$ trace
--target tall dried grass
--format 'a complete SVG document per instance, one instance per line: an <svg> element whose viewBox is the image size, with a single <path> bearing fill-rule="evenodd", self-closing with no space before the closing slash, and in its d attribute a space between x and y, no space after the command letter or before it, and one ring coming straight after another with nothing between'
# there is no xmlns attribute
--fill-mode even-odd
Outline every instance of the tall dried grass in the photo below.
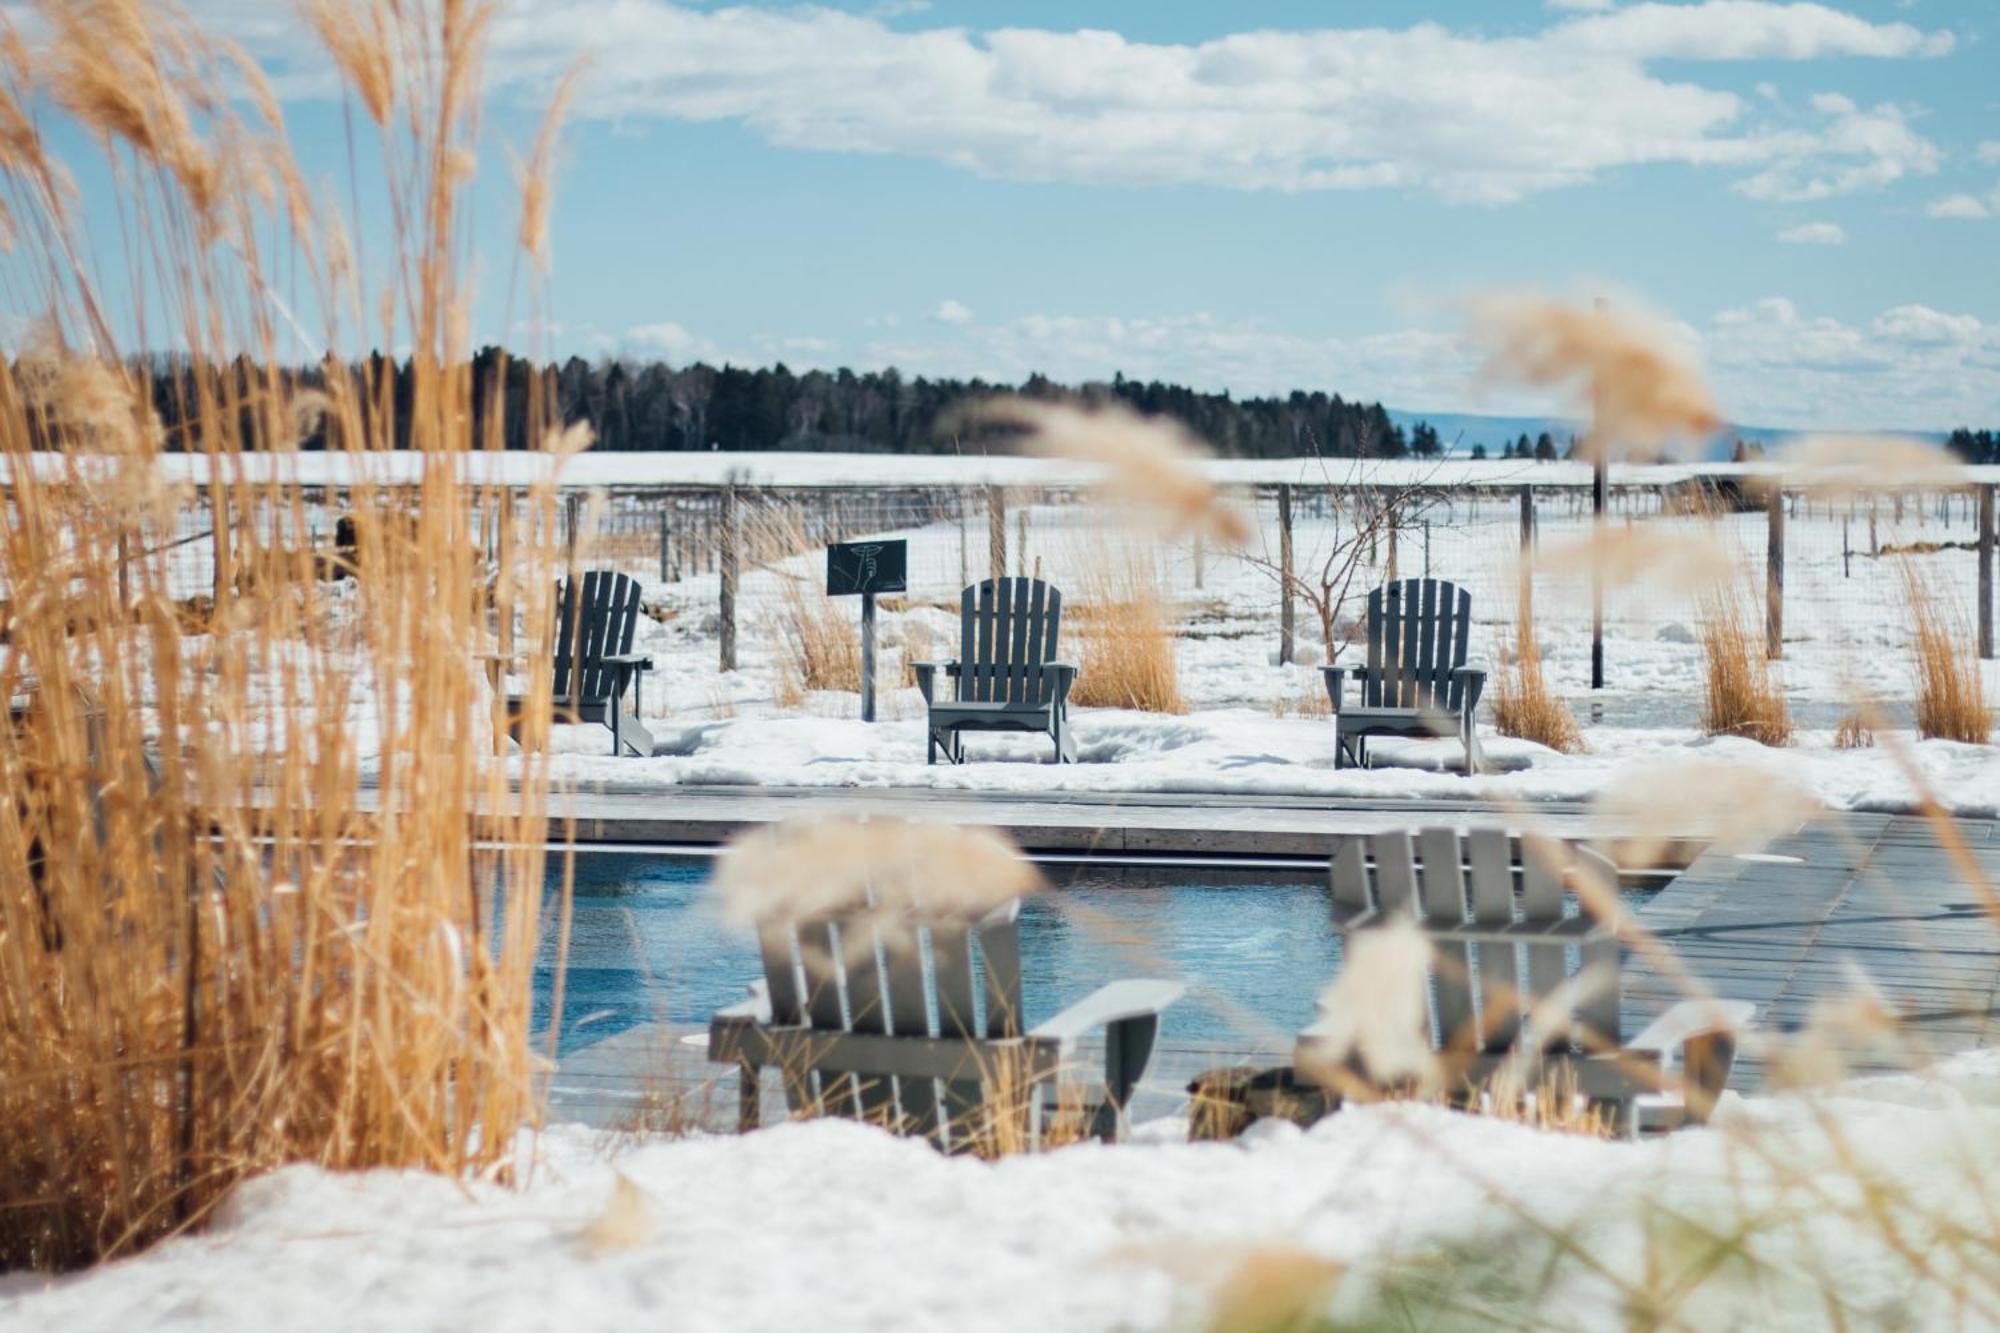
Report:
<svg viewBox="0 0 2000 1333"><path fill-rule="evenodd" d="M777 640L776 701L783 707L797 707L809 691L858 691L862 680L858 631L850 616L847 604L821 596L804 579L783 577L773 626Z"/></svg>
<svg viewBox="0 0 2000 1333"><path fill-rule="evenodd" d="M1185 713L1187 705L1180 689L1174 626L1152 546L1134 534L1094 536L1071 564L1081 575L1064 607L1065 634L1080 643L1079 672L1071 697L1073 704L1175 714Z"/></svg>
<svg viewBox="0 0 2000 1333"><path fill-rule="evenodd" d="M1549 688L1542 665L1533 619L1532 601L1522 598L1516 618L1515 642L1512 651L1502 650L1493 684L1492 715L1495 727L1502 734L1536 742L1562 753L1579 753L1586 748L1580 729L1567 703Z"/></svg>
<svg viewBox="0 0 2000 1333"><path fill-rule="evenodd" d="M495 623L520 624L524 643L553 652L554 504L547 489L511 504L434 465L406 496L354 484L356 591L336 605L317 576L301 489L238 466L245 455L295 449L306 388L284 371L266 276L282 263L316 286L328 342L379 317L414 346L409 386L333 373L310 411L325 414L331 446L360 462L393 447L400 413L414 449L443 463L476 447L460 255L486 3L318 3L321 30L345 35L335 58L379 126L399 249L389 285L364 297L340 240L319 225L257 71L165 4L44 0L49 59L0 61L0 195L9 211L11 288L40 302L40 354L0 371L0 447L11 489L0 554L7 646L0 682L20 705L0 745L0 1165L0 1266L66 1267L129 1251L200 1220L241 1175L287 1161L508 1173L515 1130L535 1112L529 1000L541 913L546 772L534 748L520 761L518 797L494 745L496 706L473 662ZM105 145L129 246L105 267L92 259L34 105L60 107L83 142ZM204 637L183 636L163 546L178 508L200 502L214 513L215 607ZM166 441L142 375L119 348L183 357L186 428L170 443L208 464L199 494L168 486L157 465ZM534 684L523 724L532 743L550 724L547 680ZM125 336L113 328L118 292L143 293ZM247 82L259 120L245 121L221 91ZM512 577L492 582L477 565L484 547Z"/></svg>
<svg viewBox="0 0 2000 1333"><path fill-rule="evenodd" d="M1920 736L1981 744L1988 742L1992 729L1992 710L1986 699L1976 642L1960 612L1941 606L1912 562L1904 561L1901 573L1912 620L1917 728Z"/></svg>
<svg viewBox="0 0 2000 1333"><path fill-rule="evenodd" d="M1737 578L1715 583L1697 597L1704 665L1703 730L1706 734L1741 736L1769 746L1787 745L1794 730L1780 681L1766 659L1764 633Z"/></svg>

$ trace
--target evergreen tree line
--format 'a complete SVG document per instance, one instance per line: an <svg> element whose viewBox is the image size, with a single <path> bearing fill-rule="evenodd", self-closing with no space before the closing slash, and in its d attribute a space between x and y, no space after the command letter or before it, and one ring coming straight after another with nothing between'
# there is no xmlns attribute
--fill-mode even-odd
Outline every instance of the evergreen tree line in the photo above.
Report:
<svg viewBox="0 0 2000 1333"><path fill-rule="evenodd" d="M2000 432L1992 429L1973 430L1961 427L1952 431L1947 438L1946 445L1951 452L1967 463L1978 464L2000 463Z"/></svg>
<svg viewBox="0 0 2000 1333"><path fill-rule="evenodd" d="M600 451L692 450L899 453L977 452L989 442L966 409L998 393L1091 405L1117 401L1141 413L1172 416L1226 457L1287 457L1316 454L1345 457L1439 456L1445 450L1436 430L1423 422L1406 432L1381 407L1318 392L1245 399L1170 384L1124 379L1069 388L1037 374L1020 384L903 376L896 370L794 372L782 364L757 369L607 359L536 366L488 346L472 360L476 439L496 428L507 449L532 448L554 426L588 420ZM267 375L249 360L203 369L160 358L145 365L170 449L192 434L181 427L204 397L242 415L245 439L263 440L269 433L257 420ZM376 356L358 365L306 367L295 372L300 388L325 390L332 379L346 374L365 413L391 413L399 446L408 446L411 364ZM306 428L300 447L327 448L331 422ZM501 420L487 419L500 389Z"/></svg>

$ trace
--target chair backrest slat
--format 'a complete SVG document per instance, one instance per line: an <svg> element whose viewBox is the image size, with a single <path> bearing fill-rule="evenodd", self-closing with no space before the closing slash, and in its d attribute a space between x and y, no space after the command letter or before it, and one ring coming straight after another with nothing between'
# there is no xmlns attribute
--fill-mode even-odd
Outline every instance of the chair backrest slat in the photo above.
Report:
<svg viewBox="0 0 2000 1333"><path fill-rule="evenodd" d="M1514 876L1509 837L1499 829L1475 829L1467 835L1467 857L1470 867L1471 920L1478 926L1506 926L1515 920ZM1520 1024L1520 1003L1516 946L1511 943L1484 941L1478 951L1480 1020L1485 1051L1494 1052L1506 1050L1513 1042Z"/></svg>
<svg viewBox="0 0 2000 1333"><path fill-rule="evenodd" d="M804 1022L797 966L794 957L792 928L782 921L767 921L759 924L757 932L765 980L774 1023L790 1026Z"/></svg>
<svg viewBox="0 0 2000 1333"><path fill-rule="evenodd" d="M976 931L983 968L985 1035L993 1039L1017 1038L1024 1030L1018 905L1016 901L999 910L980 924Z"/></svg>
<svg viewBox="0 0 2000 1333"><path fill-rule="evenodd" d="M1370 841L1375 864L1376 904L1384 914L1414 911L1416 890L1413 853L1409 833L1400 829L1373 834Z"/></svg>
<svg viewBox="0 0 2000 1333"><path fill-rule="evenodd" d="M1408 676L1413 686L1406 706L1431 707L1440 697L1438 693L1438 600L1439 585L1437 580L1426 578L1418 583L1420 608L1416 638L1416 653Z"/></svg>
<svg viewBox="0 0 2000 1333"><path fill-rule="evenodd" d="M893 938L883 942L882 952L885 969L891 1033L902 1036L926 1037L932 1034L923 956L926 931L913 922L905 923ZM941 1131L937 1122L938 1100L936 1080L928 1077L898 1076L896 1084L903 1129L941 1141Z"/></svg>
<svg viewBox="0 0 2000 1333"><path fill-rule="evenodd" d="M1434 828L1421 831L1417 846L1422 859L1420 900L1422 921L1435 931L1446 932L1462 926L1466 918L1466 900L1460 836L1451 828ZM1439 944L1434 948L1435 1044L1438 1048L1471 1049L1476 1046L1475 1018L1471 990L1478 946L1465 942Z"/></svg>
<svg viewBox="0 0 2000 1333"><path fill-rule="evenodd" d="M1593 1044L1617 1044L1621 1038L1620 1019L1619 953L1616 938L1608 932L1586 941L1580 951L1578 1020L1592 1035L1588 1040ZM1579 846L1574 849L1572 873L1593 879L1596 889L1614 895L1618 885L1616 866L1594 849ZM1584 914L1595 916L1589 909L1589 898L1584 897Z"/></svg>
<svg viewBox="0 0 2000 1333"><path fill-rule="evenodd" d="M1359 836L1349 836L1342 839L1332 860L1330 875L1336 905L1347 915L1357 914L1375 906L1368 885L1364 839Z"/></svg>
<svg viewBox="0 0 2000 1333"><path fill-rule="evenodd" d="M1522 865L1521 917L1528 924L1549 924L1564 917L1562 866L1564 852L1560 846L1544 838L1524 836L1521 841ZM1538 942L1525 944L1528 966L1528 983L1522 999L1522 1012L1535 1014L1545 1037L1567 1032L1568 1014L1552 1007L1550 998L1562 994L1565 980L1566 949L1562 943Z"/></svg>

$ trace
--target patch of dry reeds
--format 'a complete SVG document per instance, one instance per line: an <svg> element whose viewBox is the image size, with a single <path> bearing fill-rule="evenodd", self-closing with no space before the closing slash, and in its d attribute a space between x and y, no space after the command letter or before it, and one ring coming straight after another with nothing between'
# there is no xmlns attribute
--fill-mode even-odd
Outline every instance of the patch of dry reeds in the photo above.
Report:
<svg viewBox="0 0 2000 1333"><path fill-rule="evenodd" d="M1992 731L1992 710L1984 695L1982 671L1975 640L1961 615L1940 605L1914 564L1906 560L1901 570L1912 621L1917 731L1921 737L1985 744Z"/></svg>
<svg viewBox="0 0 2000 1333"><path fill-rule="evenodd" d="M1736 578L1713 584L1697 598L1704 669L1702 728L1705 734L1739 736L1773 747L1788 744L1793 728L1781 683L1765 656L1765 635Z"/></svg>
<svg viewBox="0 0 2000 1333"><path fill-rule="evenodd" d="M1493 682L1492 719L1500 734L1532 741L1563 753L1578 753L1586 749L1582 733L1568 704L1550 689L1545 677L1532 618L1532 602L1523 600L1517 617L1514 650L1501 650Z"/></svg>
<svg viewBox="0 0 2000 1333"><path fill-rule="evenodd" d="M1176 636L1152 547L1134 536L1111 536L1090 540L1082 558L1070 562L1081 574L1064 605L1064 642L1077 644L1079 673L1070 698L1073 704L1175 714L1187 711L1179 683Z"/></svg>
<svg viewBox="0 0 2000 1333"><path fill-rule="evenodd" d="M522 724L532 748L512 774L494 746L497 706L474 663L503 623L526 652L553 653L554 495L544 487L511 508L443 465L391 505L369 481L356 484L352 593L331 598L307 539L306 497L275 470L259 481L242 458L296 447L303 403L363 478L403 432L417 451L447 457L476 448L458 223L474 141L481 5L458 5L450 25L433 6L328 1L316 9L353 42L337 63L386 82L355 88L368 106L406 105L410 116L380 119L399 225L397 280L363 304L313 223L260 75L170 6L47 0L48 60L3 62L0 167L18 292L36 292L44 333L36 357L0 368L0 449L9 473L10 516L0 536L8 650L0 681L17 707L0 745L0 1200L0 1267L65 1268L130 1251L201 1221L242 1175L296 1160L342 1169L394 1166L505 1176L538 1102L529 1018L545 870L548 679L531 680ZM265 273L292 259L319 293L330 333L383 316L414 348L405 382L332 372L318 391L284 371ZM17 108L39 101L68 115L79 141L125 155L107 174L131 245L107 268L80 256L57 164ZM148 368L123 358L105 311L118 290L149 293L131 351L175 350L185 367L174 446L207 466L197 492L165 484ZM185 632L170 543L178 509L200 502L215 516L213 588L198 638ZM241 78L266 123L244 123L222 91ZM478 567L481 528L513 579L490 582ZM424 62L397 60L389 45L422 44Z"/></svg>
<svg viewBox="0 0 2000 1333"><path fill-rule="evenodd" d="M798 707L809 691L859 691L861 682L860 646L857 626L851 621L846 604L820 595L805 580L782 576L779 603L774 621L777 646L775 691L781 707Z"/></svg>

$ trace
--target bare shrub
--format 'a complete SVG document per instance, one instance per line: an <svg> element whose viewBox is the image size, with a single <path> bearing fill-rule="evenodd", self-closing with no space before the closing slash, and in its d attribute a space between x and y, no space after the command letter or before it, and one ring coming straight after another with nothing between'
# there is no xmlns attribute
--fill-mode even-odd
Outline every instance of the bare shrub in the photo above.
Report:
<svg viewBox="0 0 2000 1333"><path fill-rule="evenodd" d="M1905 560L1901 573L1912 618L1916 697L1916 723L1920 736L1982 744L1990 738L1993 712L1985 699L1976 643L1958 610L1940 605L1913 564Z"/></svg>
<svg viewBox="0 0 2000 1333"><path fill-rule="evenodd" d="M1850 712L1841 719L1835 731L1833 742L1836 748L1846 750L1872 748L1875 744L1874 731L1860 712Z"/></svg>

